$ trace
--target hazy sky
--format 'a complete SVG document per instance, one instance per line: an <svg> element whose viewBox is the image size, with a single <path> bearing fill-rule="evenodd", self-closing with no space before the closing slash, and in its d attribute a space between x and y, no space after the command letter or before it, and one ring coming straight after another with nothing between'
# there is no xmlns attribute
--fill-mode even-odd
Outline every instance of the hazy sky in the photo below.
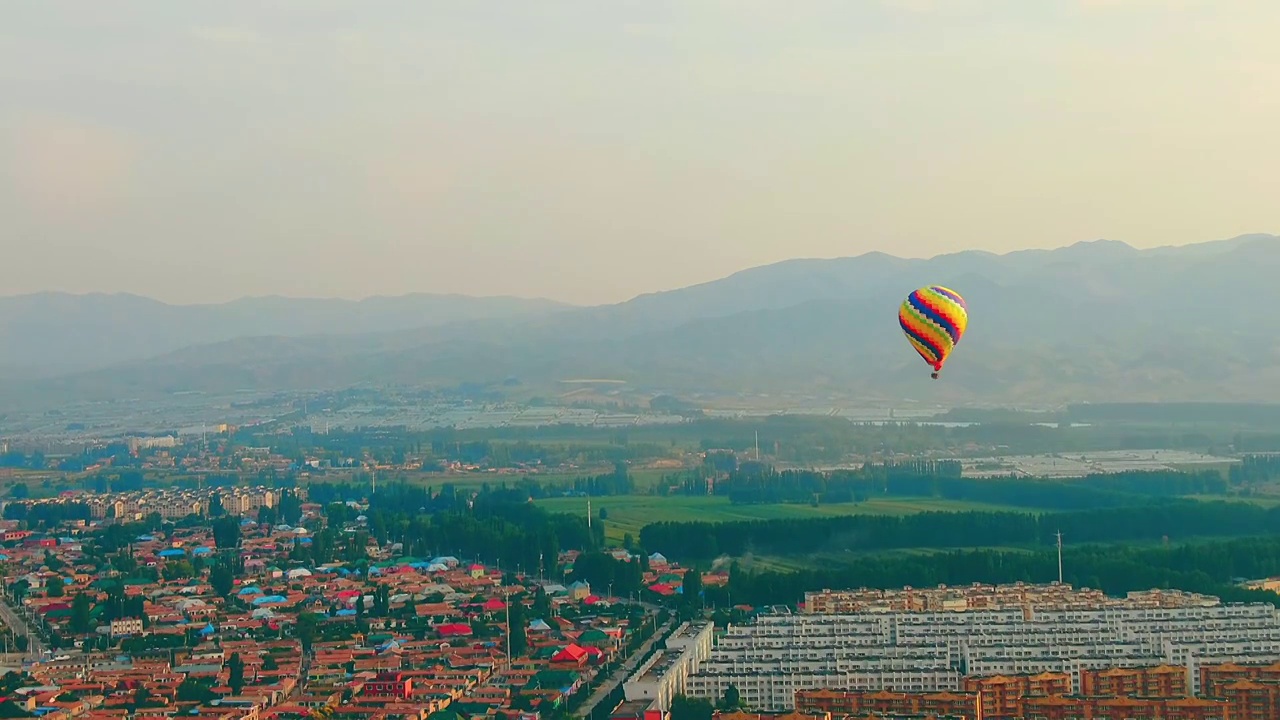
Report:
<svg viewBox="0 0 1280 720"><path fill-rule="evenodd" d="M681 286L790 257L855 255L874 248L917 257L975 247L999 252L1106 237L1144 246L1186 243L1280 228L1280 3L1275 0L439 0L154 0L40 0L4 4L0 40L0 295L43 290L136 292L176 302L218 301L248 294L358 297L409 292L539 295L577 302L618 301L642 292Z"/></svg>

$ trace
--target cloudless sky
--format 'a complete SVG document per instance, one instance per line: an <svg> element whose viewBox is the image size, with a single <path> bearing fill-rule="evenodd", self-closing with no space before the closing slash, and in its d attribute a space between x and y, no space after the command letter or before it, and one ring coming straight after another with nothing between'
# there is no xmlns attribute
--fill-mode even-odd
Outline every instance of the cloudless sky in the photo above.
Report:
<svg viewBox="0 0 1280 720"><path fill-rule="evenodd" d="M528 295L594 304L694 283L785 258L847 256L876 249L916 257L973 248L1002 252L1107 237L1145 248L1277 230L1280 219L1280 3L1273 0L271 0L38 1L6 4L0 24L0 295L45 290L134 292L174 302L208 302L261 294L356 297L413 292Z"/></svg>

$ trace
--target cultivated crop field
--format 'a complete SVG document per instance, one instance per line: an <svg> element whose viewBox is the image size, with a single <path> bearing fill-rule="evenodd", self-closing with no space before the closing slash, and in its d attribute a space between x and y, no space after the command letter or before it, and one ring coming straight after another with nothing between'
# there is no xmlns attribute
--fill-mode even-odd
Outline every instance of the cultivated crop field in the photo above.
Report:
<svg viewBox="0 0 1280 720"><path fill-rule="evenodd" d="M802 519L859 514L900 515L929 511L1006 510L1032 513L1029 509L927 498L872 499L859 503L822 504L816 507L806 504L732 504L726 496L662 496L630 495L590 498L593 521L602 508L606 511L606 539L613 544L620 544L627 533L638 540L641 527L647 524L664 521L687 522L694 521L717 522L798 518ZM585 497L540 499L536 504L552 512L575 513L585 515L587 502Z"/></svg>

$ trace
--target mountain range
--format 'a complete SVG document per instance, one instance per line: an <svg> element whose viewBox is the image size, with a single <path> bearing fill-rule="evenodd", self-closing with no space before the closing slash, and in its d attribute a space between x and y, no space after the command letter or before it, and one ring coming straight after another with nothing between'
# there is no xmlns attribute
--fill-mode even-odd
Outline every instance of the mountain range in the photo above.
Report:
<svg viewBox="0 0 1280 720"><path fill-rule="evenodd" d="M973 251L910 260L880 253L826 260L802 259L746 270L716 281L603 306L574 307L543 300L420 295L351 301L254 298L216 306L176 306L128 295L43 294L0 299L0 396L20 400L95 400L192 390L315 389L367 385L497 384L514 377L525 387L549 387L569 378L615 378L645 392L691 393L786 392L888 401L912 400L950 404L1050 404L1087 401L1280 401L1280 283L1280 236L1248 235L1227 240L1141 251L1118 241L1084 242L1056 250L1027 250L1002 255ZM946 284L966 297L970 326L938 382L902 338L894 315L909 291L926 284Z"/></svg>

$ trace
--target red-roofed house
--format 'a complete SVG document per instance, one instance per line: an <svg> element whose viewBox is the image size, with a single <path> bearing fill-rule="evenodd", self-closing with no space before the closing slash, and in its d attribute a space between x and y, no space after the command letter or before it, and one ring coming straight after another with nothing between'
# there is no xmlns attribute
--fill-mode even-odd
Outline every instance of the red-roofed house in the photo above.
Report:
<svg viewBox="0 0 1280 720"><path fill-rule="evenodd" d="M462 623L451 623L436 626L435 630L440 637L456 637L469 636L473 633L470 625Z"/></svg>
<svg viewBox="0 0 1280 720"><path fill-rule="evenodd" d="M589 657L587 650L582 647L575 644L570 644L552 657L551 661L553 665L567 665L575 667L581 667L586 664Z"/></svg>

